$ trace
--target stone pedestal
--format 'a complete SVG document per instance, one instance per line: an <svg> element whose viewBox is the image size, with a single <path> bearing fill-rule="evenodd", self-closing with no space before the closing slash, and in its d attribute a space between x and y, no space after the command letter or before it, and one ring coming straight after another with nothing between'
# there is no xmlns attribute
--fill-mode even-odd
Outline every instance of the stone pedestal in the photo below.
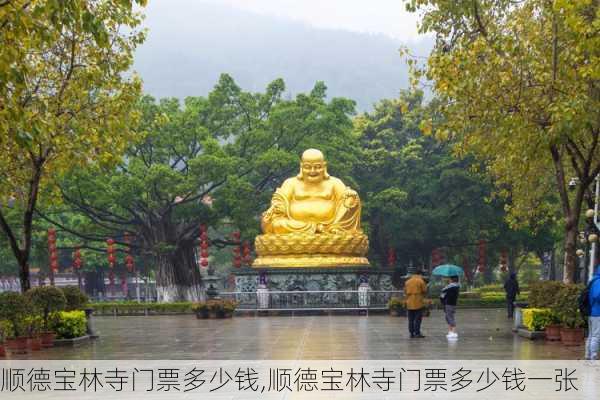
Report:
<svg viewBox="0 0 600 400"><path fill-rule="evenodd" d="M313 291L358 290L361 284L368 285L370 291L386 290L385 291L395 290L392 284L393 269L367 268L356 267L318 268L313 267L309 268L263 268L259 269L243 268L235 272L236 292L256 292L259 287L259 275L265 276L265 287L270 291Z"/></svg>

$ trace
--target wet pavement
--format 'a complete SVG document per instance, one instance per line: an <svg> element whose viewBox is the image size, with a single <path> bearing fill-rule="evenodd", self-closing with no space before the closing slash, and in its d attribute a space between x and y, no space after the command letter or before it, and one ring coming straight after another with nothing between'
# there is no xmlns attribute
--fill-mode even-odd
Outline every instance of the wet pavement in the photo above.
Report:
<svg viewBox="0 0 600 400"><path fill-rule="evenodd" d="M226 360L249 359L463 359L580 359L583 355L583 346L567 347L559 343L523 339L513 334L504 310L457 310L459 340L451 343L445 338L446 326L441 311L434 311L430 317L424 319L422 330L426 339L409 339L406 318L383 315L358 316L354 315L258 317L237 317L223 320L197 320L194 315L131 317L95 317L95 326L101 337L95 341L73 348L55 348L32 353L20 358L43 359L221 359Z"/></svg>

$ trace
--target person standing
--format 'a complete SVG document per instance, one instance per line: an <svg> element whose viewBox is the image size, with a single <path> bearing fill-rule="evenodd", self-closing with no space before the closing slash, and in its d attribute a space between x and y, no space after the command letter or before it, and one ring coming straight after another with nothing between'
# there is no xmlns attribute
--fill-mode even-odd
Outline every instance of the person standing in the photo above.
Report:
<svg viewBox="0 0 600 400"><path fill-rule="evenodd" d="M586 354L585 358L589 360L598 360L600 357L600 265L596 266L594 277L589 284L589 301L591 308L590 307L589 324L589 332L586 344Z"/></svg>
<svg viewBox="0 0 600 400"><path fill-rule="evenodd" d="M422 276L422 272L418 270L405 282L404 289L409 326L410 338L424 338L421 332L421 325L423 314L423 309L425 305L424 299L427 293L427 286Z"/></svg>
<svg viewBox="0 0 600 400"><path fill-rule="evenodd" d="M456 307L459 295L460 287L458 276L453 276L449 278L448 285L443 288L440 297L440 299L444 307L445 317L448 327L448 334L445 336L449 339L457 339L458 335L455 330L456 329L455 314Z"/></svg>
<svg viewBox="0 0 600 400"><path fill-rule="evenodd" d="M516 273L512 272L509 277L506 281L504 285L504 289L506 293L507 309L508 314L508 318L511 319L514 317L514 303L518 294L520 294L520 291Z"/></svg>

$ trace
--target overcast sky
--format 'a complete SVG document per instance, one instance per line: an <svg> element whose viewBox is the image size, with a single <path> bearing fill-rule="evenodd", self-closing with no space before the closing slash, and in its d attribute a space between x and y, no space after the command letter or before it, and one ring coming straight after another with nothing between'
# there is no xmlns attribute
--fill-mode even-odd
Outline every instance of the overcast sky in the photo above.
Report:
<svg viewBox="0 0 600 400"><path fill-rule="evenodd" d="M404 0L186 0L191 2L198 1L230 5L236 8L267 15L294 19L320 28L331 29L340 29L360 32L381 33L405 41L413 41L417 36L417 15L406 12ZM165 0L152 0L156 1L167 1Z"/></svg>

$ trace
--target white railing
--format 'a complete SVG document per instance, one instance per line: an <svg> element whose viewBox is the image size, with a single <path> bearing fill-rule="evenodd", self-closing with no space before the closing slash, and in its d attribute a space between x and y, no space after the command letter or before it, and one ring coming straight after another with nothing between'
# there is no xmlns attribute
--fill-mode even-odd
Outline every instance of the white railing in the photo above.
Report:
<svg viewBox="0 0 600 400"><path fill-rule="evenodd" d="M238 301L238 310L318 310L349 309L386 309L389 298L403 296L403 291L363 290L323 291L272 291L264 289L259 289L255 292L220 292L218 297Z"/></svg>

